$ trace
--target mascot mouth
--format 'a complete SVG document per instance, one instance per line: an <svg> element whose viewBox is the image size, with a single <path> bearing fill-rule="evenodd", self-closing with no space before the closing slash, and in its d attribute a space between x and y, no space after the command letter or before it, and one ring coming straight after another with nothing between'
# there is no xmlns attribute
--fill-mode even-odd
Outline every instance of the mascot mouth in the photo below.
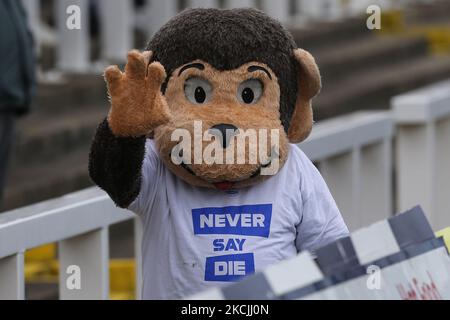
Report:
<svg viewBox="0 0 450 320"><path fill-rule="evenodd" d="M241 181L242 181L255 178L261 175L261 170L265 168L267 168L271 165L274 158L273 156L274 154L273 152L271 157L270 157L266 163L260 165L257 169L253 171L249 177L244 179L233 181L226 180L218 182L213 182L209 181L203 177L197 175L185 162L181 162L180 166L190 174L207 182L212 184L219 190L224 191L232 189L235 184ZM279 155L275 153L277 157Z"/></svg>

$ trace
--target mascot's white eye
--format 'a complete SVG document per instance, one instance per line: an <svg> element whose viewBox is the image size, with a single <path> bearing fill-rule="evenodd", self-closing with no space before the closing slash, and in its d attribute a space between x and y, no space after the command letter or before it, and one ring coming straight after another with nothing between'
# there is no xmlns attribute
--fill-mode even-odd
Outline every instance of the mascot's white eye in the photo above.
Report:
<svg viewBox="0 0 450 320"><path fill-rule="evenodd" d="M203 104L209 101L212 95L212 86L207 80L197 77L193 77L186 80L184 87L185 95L190 102L194 104Z"/></svg>
<svg viewBox="0 0 450 320"><path fill-rule="evenodd" d="M261 81L257 79L250 79L240 84L237 95L240 102L242 103L249 104L256 104L262 95L263 91L263 85Z"/></svg>

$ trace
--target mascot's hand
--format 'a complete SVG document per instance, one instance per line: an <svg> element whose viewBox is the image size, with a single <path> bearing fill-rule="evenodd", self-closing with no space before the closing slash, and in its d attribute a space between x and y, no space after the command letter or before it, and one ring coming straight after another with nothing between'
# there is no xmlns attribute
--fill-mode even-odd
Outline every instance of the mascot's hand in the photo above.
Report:
<svg viewBox="0 0 450 320"><path fill-rule="evenodd" d="M170 119L170 112L164 97L161 92L161 86L165 80L166 74L163 66L158 62L149 63L153 52L148 51L141 53L135 50L128 52L128 60L123 74L117 66L111 66L106 69L104 74L107 84L111 102L111 108L108 117L108 123L110 128L114 135L124 137L137 137L147 135L158 126L167 123Z"/></svg>

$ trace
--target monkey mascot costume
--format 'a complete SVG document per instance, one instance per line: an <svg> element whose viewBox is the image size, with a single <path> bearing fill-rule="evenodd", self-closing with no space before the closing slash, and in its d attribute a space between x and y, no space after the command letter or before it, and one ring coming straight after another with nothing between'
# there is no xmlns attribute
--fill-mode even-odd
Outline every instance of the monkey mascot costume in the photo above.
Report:
<svg viewBox="0 0 450 320"><path fill-rule="evenodd" d="M150 42L145 52L130 51L124 73L115 66L106 68L105 75L112 106L107 117L99 126L91 147L89 169L92 180L108 193L117 206L133 211L142 219L144 231L142 247L143 259L143 299L170 299L186 297L212 286L224 285L296 255L301 250L313 250L348 234L347 228L321 175L311 162L294 143L299 143L309 135L313 122L311 99L319 92L321 85L320 74L313 57L307 52L297 47L292 37L281 24L260 11L252 9L191 9L178 14L159 30Z"/></svg>

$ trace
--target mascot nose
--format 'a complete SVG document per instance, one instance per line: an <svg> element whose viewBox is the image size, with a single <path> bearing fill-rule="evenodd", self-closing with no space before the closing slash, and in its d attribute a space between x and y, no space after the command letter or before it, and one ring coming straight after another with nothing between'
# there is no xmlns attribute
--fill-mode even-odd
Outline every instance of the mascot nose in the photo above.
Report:
<svg viewBox="0 0 450 320"><path fill-rule="evenodd" d="M236 126L229 124L218 124L210 128L210 133L220 139L221 137L221 144L224 149L228 147L230 142L231 138L237 134L239 130Z"/></svg>

